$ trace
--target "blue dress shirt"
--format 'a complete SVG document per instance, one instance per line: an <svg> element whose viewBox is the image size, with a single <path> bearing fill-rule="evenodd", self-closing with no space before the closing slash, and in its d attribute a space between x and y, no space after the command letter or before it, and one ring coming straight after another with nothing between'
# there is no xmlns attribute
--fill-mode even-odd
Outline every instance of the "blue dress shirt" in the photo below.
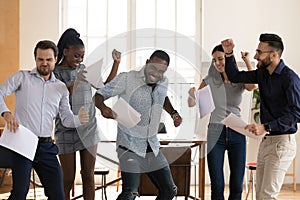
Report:
<svg viewBox="0 0 300 200"><path fill-rule="evenodd" d="M234 56L230 57L226 57L225 66L225 70L229 80L233 82L252 83L258 83L261 101L260 112L261 123L268 123L271 129L270 135L289 134L297 132L297 124L300 120L300 81L298 75L285 64L281 59L279 64L272 74L270 75L267 69L257 69L253 71L239 71L235 62Z"/></svg>

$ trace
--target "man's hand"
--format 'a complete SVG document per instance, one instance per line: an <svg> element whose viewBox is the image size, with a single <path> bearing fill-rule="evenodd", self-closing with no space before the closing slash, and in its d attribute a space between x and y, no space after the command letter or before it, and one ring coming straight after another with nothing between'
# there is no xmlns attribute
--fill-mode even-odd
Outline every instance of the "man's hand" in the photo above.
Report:
<svg viewBox="0 0 300 200"><path fill-rule="evenodd" d="M254 124L250 124L245 127L245 129L249 131L250 132L251 132L256 135L257 135L257 136L266 134L266 132L265 128L263 124L259 124L253 123Z"/></svg>
<svg viewBox="0 0 300 200"><path fill-rule="evenodd" d="M89 122L89 116L88 112L85 111L83 105L79 110L78 115L79 119L81 123L81 124Z"/></svg>
<svg viewBox="0 0 300 200"><path fill-rule="evenodd" d="M95 106L100 110L102 116L109 119L116 119L117 115L115 112L113 112L111 108L107 107L104 103L104 99L102 95L97 93L96 93L94 97Z"/></svg>
<svg viewBox="0 0 300 200"><path fill-rule="evenodd" d="M177 127L182 123L182 119L180 115L177 113L176 113L172 115L173 122L175 127Z"/></svg>
<svg viewBox="0 0 300 200"><path fill-rule="evenodd" d="M226 39L225 41L224 39L221 43L224 50L225 54L228 54L226 55L233 53L233 51L235 44L234 44L232 39Z"/></svg>
<svg viewBox="0 0 300 200"><path fill-rule="evenodd" d="M114 61L120 63L121 61L121 52L120 52L115 49L112 51L112 57Z"/></svg>
<svg viewBox="0 0 300 200"><path fill-rule="evenodd" d="M16 129L19 127L19 123L18 122L10 112L4 112L3 115L4 120L6 121L7 127L10 132L16 132Z"/></svg>
<svg viewBox="0 0 300 200"><path fill-rule="evenodd" d="M103 117L110 119L116 119L117 115L111 108L106 106L102 106L100 110Z"/></svg>

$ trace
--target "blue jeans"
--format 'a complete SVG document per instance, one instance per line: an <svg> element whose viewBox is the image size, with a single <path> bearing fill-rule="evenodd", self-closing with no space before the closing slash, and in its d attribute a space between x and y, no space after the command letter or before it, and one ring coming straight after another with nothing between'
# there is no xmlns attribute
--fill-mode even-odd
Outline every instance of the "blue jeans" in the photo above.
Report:
<svg viewBox="0 0 300 200"><path fill-rule="evenodd" d="M34 161L32 161L22 156L21 155L1 146L0 147L0 167L11 168L12 172L12 176L13 184L9 200L25 200L29 189L30 183L30 179L31 169L34 168L38 175L40 180L44 187L45 194L49 200L64 200L64 195L62 177L61 169L56 154L57 156L58 151L57 147L54 143L50 142L43 143L39 143L37 149Z"/></svg>
<svg viewBox="0 0 300 200"><path fill-rule="evenodd" d="M165 157L160 151L156 158L152 152L148 152L145 158L139 156L133 152L119 147L117 151L120 164L122 183L122 191L116 200L134 200L138 195L138 190L140 182L140 173L146 173L147 175L158 190L158 194L156 200L172 200L177 192L177 188L173 180L169 166L169 165Z"/></svg>
<svg viewBox="0 0 300 200"><path fill-rule="evenodd" d="M229 200L240 200L242 196L243 185L243 181L245 169L246 155L246 141L245 136L227 127L222 124L216 124L210 123L208 127L207 142L207 156L208 166L211 182L211 200L224 200L224 174L223 170L225 150L228 154L229 167L230 171L229 188Z"/></svg>

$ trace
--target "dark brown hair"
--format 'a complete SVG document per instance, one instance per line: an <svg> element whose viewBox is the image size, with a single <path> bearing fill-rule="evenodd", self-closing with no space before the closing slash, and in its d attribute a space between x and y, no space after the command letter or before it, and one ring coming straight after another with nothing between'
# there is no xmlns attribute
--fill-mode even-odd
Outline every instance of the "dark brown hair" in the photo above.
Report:
<svg viewBox="0 0 300 200"><path fill-rule="evenodd" d="M52 49L54 53L54 55L55 59L58 55L58 49L55 43L49 40L41 40L43 41L39 41L36 45L34 49L34 56L36 59L37 49L41 49L45 50L48 49Z"/></svg>

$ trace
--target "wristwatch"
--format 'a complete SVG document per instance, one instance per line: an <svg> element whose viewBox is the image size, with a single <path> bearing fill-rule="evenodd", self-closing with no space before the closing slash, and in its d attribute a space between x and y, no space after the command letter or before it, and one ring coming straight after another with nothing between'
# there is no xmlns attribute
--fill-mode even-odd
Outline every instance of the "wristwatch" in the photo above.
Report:
<svg viewBox="0 0 300 200"><path fill-rule="evenodd" d="M270 132L271 130L270 124L266 123L265 122L264 127L266 131L266 132Z"/></svg>
<svg viewBox="0 0 300 200"><path fill-rule="evenodd" d="M170 114L170 115L172 118L174 114L178 114L177 110L173 110Z"/></svg>

